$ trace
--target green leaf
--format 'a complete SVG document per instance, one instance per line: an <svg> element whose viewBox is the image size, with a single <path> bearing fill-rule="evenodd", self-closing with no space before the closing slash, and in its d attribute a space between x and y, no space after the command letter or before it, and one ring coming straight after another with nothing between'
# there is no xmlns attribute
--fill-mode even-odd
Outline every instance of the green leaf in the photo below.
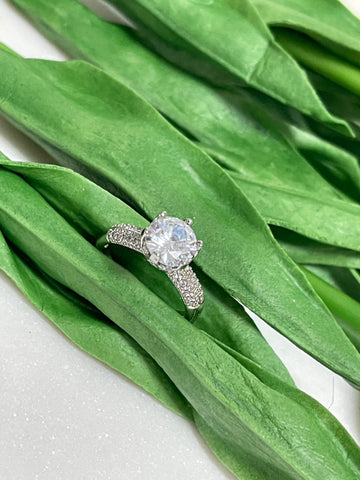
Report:
<svg viewBox="0 0 360 480"><path fill-rule="evenodd" d="M267 385L215 342L212 338L189 323L151 292L129 272L97 250L77 232L29 185L17 174L0 169L0 226L5 235L46 273L93 304L128 334L148 352L176 385L204 422L207 430L214 431L217 439L232 445L228 455L238 451L240 456L230 459L235 464L242 464L250 479L262 478L305 479L333 479L356 480L360 473L359 450L355 443L342 427L329 414L318 408L325 415L319 415L316 409L306 407L290 394L286 395ZM305 395L297 392L292 395Z"/></svg>
<svg viewBox="0 0 360 480"><path fill-rule="evenodd" d="M332 246L312 240L287 229L276 227L272 227L273 234L282 246L295 262L303 264L313 264L328 265L351 268L360 268L360 257L358 252L351 250Z"/></svg>
<svg viewBox="0 0 360 480"><path fill-rule="evenodd" d="M281 383L276 376L273 376L267 372L259 365L255 364L246 358L237 353L234 354L239 362L254 373L263 383L271 388L280 392L286 392L286 395L295 401L300 403L305 408L307 408L316 414L317 418L321 418L322 425L326 428L330 430L335 427L336 421L333 423L333 417L329 417L326 409L310 397L304 396L300 390L289 388ZM232 452L232 447L230 443L226 444L223 443L219 444L213 432L209 431L208 427L199 423L199 419L196 412L194 412L194 416L197 426L210 445L212 443L215 451L219 458L223 457L233 464L231 458L228 459ZM238 470L236 463L232 469L241 478L248 478L248 471ZM266 472L262 472L262 475L266 475Z"/></svg>
<svg viewBox="0 0 360 480"><path fill-rule="evenodd" d="M157 364L130 336L111 321L89 303L42 272L28 259L8 245L4 237L0 231L0 269L7 274L30 301L36 307L73 342L79 347L130 379L150 393L170 409L188 419L192 419L191 407L164 372Z"/></svg>
<svg viewBox="0 0 360 480"><path fill-rule="evenodd" d="M309 71L308 73L311 80L322 99L331 111L347 120L351 123L352 128L357 126L353 123L360 121L360 97L334 82L315 72Z"/></svg>
<svg viewBox="0 0 360 480"><path fill-rule="evenodd" d="M350 62L339 57L318 43L311 39L306 35L282 28L276 28L275 37L278 43L291 54L294 58L307 67L337 83L345 88L358 95L360 94L360 70L358 66Z"/></svg>
<svg viewBox="0 0 360 480"><path fill-rule="evenodd" d="M342 199L325 190L316 191L316 196L310 182L310 178L300 174L296 178L294 169L294 175L287 175L286 181L275 174L282 175L278 165L270 164L268 171L264 174L265 163L242 161L241 157L220 149L210 148L200 144L201 148L215 158L229 170L229 174L257 209L268 224L284 227L297 232L315 240L332 245L359 251L360 247L360 226L358 220L360 216L360 208L357 204L347 201L346 196ZM300 139L311 152L319 153L320 146L324 144L328 147L328 152L331 157L340 150L324 141L314 139L312 135L302 132ZM351 155L344 152L338 158L339 170L333 174L338 178L342 160L348 160L357 161ZM357 165L352 163L344 165L343 171L350 175L352 166L354 174L358 172ZM356 185L356 175L350 182ZM318 161L325 162L325 155ZM344 184L348 185L349 181L345 179Z"/></svg>
<svg viewBox="0 0 360 480"><path fill-rule="evenodd" d="M204 145L236 155L233 165L229 167L256 178L261 169L263 179L285 185L297 186L300 181L311 190L315 189L320 194L336 196L334 191L289 144L283 135L284 125L279 125L251 95L244 89L235 94L218 88L213 88L204 82L169 63L137 42L125 26L112 24L101 19L83 5L74 0L59 0L55 3L42 0L17 0L13 2L23 10L46 35L75 57L88 60L104 69L108 73L134 90L174 122Z"/></svg>
<svg viewBox="0 0 360 480"><path fill-rule="evenodd" d="M333 144L339 145L343 149L353 154L359 161L360 157L359 138L360 140L360 97L328 79L314 72L309 70L309 74L311 79L323 101L331 111L345 119L350 123L356 138L347 138L334 131L330 131L325 127L318 123L308 119L308 123L311 130L321 137L326 139Z"/></svg>
<svg viewBox="0 0 360 480"><path fill-rule="evenodd" d="M345 56L353 62L360 63L360 20L355 16L338 0L317 0L316 3L310 0L251 0L262 19L268 26L282 26L304 32L333 50L337 53Z"/></svg>
<svg viewBox="0 0 360 480"><path fill-rule="evenodd" d="M130 90L96 68L82 62L54 62L24 59L0 50L0 67L3 74L0 80L0 108L7 118L20 124L25 133L31 132L32 136L61 163L70 165L115 192L152 218L165 208L173 215L194 218L198 237L206 242L195 262L204 272L229 293L302 348L331 368L360 385L360 357L298 268L279 247L266 224L239 189L222 169L165 121L158 113Z"/></svg>
<svg viewBox="0 0 360 480"><path fill-rule="evenodd" d="M354 250L360 252L360 205L338 199L329 199L323 200L317 196L301 189L301 184L298 189L282 187L264 183L259 179L255 181L244 178L237 173L231 171L231 176L257 209L268 224L284 227L323 243Z"/></svg>
<svg viewBox="0 0 360 480"><path fill-rule="evenodd" d="M360 166L357 158L345 150L311 133L295 127L291 125L289 137L297 149L311 164L316 170L334 186L338 188L342 193L358 201L360 200Z"/></svg>
<svg viewBox="0 0 360 480"><path fill-rule="evenodd" d="M360 302L360 296L359 285L356 270L352 269L344 268L340 267L317 265L304 265L305 268L318 276L338 289L342 291L356 300Z"/></svg>
<svg viewBox="0 0 360 480"><path fill-rule="evenodd" d="M297 154L294 149L284 141L283 148L279 148L269 153L271 148L270 142L258 139L263 146L252 149L248 143L249 148L238 148L243 146L238 143L237 147L231 150L226 145L218 147L204 143L196 143L201 149L215 160L220 165L229 171L230 176L234 174L234 178L242 178L251 182L258 182L283 188L301 189L309 193L313 192L315 188L319 197L325 201L329 199L348 199L344 194L332 186L305 161L303 157ZM274 151L279 155L273 156ZM263 147L263 151L259 150ZM256 140L256 137L251 139Z"/></svg>
<svg viewBox="0 0 360 480"><path fill-rule="evenodd" d="M318 294L337 318L340 324L345 332L359 351L360 351L360 303L337 288L323 280L312 272L304 268L304 272L311 283L316 290Z"/></svg>

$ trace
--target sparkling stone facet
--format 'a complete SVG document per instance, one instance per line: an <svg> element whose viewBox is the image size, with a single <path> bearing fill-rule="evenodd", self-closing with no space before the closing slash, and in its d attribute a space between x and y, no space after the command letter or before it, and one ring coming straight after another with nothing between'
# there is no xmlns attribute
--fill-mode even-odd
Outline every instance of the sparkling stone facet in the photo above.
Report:
<svg viewBox="0 0 360 480"><path fill-rule="evenodd" d="M189 225L182 220L175 217L165 216L158 216L145 230L143 240L143 244L149 255L149 261L162 270L172 270L183 266L189 264L198 251L198 246L195 234Z"/></svg>

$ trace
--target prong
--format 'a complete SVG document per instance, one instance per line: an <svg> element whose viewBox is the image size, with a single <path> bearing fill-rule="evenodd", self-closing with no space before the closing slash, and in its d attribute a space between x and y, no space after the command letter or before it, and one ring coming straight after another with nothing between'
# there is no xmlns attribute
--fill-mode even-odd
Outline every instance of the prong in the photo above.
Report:
<svg viewBox="0 0 360 480"><path fill-rule="evenodd" d="M192 226L193 220L190 218L186 218L184 221L186 224L190 226L191 224Z"/></svg>
<svg viewBox="0 0 360 480"><path fill-rule="evenodd" d="M203 245L203 241L201 240L197 240L196 245L198 252L202 247Z"/></svg>
<svg viewBox="0 0 360 480"><path fill-rule="evenodd" d="M158 214L156 218L163 218L167 216L167 212L165 211L163 211L159 214Z"/></svg>

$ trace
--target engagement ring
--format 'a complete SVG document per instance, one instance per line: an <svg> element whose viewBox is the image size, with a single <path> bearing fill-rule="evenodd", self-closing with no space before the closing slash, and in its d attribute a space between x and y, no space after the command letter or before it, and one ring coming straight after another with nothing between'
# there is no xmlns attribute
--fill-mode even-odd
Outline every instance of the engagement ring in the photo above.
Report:
<svg viewBox="0 0 360 480"><path fill-rule="evenodd" d="M194 321L204 301L203 291L196 275L189 264L198 253L202 246L202 241L196 239L195 233L190 226L192 222L191 218L183 220L170 216L164 211L157 216L145 229L129 224L120 223L111 227L106 234L106 247L110 244L120 245L142 253L152 265L166 273L180 294L186 307L186 316L190 321Z"/></svg>

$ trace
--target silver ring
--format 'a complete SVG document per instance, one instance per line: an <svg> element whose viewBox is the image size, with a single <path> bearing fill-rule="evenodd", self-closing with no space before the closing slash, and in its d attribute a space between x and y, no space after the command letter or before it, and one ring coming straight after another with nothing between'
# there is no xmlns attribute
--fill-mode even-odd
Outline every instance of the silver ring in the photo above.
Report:
<svg viewBox="0 0 360 480"><path fill-rule="evenodd" d="M166 211L162 211L145 229L134 225L121 223L113 226L106 233L106 244L101 246L105 248L110 244L120 245L142 253L152 265L166 273L178 291L186 307L185 315L188 320L194 321L202 306L204 299L203 291L198 278L189 264L198 253L202 246L203 242L197 239L191 227L192 219L181 220L175 217L168 216Z"/></svg>

